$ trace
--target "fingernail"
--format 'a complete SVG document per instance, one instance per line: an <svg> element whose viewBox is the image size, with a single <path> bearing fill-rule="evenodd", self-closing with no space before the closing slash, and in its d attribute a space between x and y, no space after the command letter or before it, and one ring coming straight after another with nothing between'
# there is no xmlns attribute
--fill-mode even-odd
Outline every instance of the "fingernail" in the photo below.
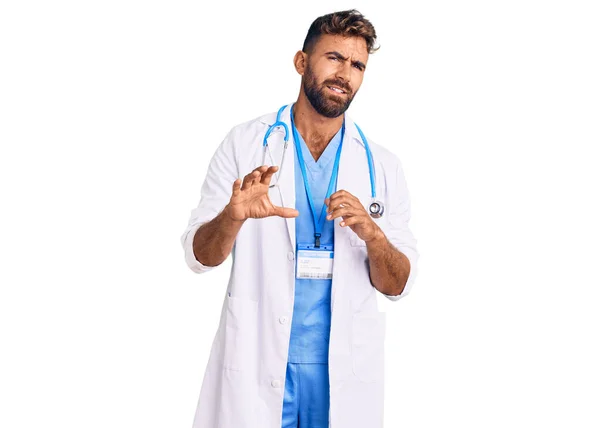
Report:
<svg viewBox="0 0 600 428"><path fill-rule="evenodd" d="M342 226L345 226L345 222L341 221L343 222L340 222L341 227Z"/></svg>
<svg viewBox="0 0 600 428"><path fill-rule="evenodd" d="M331 215L327 215L326 219L327 217L327 219L331 219Z"/></svg>

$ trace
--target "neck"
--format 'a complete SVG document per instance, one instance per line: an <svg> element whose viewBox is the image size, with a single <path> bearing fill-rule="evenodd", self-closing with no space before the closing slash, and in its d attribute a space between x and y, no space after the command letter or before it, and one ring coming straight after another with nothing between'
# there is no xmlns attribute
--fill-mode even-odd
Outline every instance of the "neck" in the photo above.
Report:
<svg viewBox="0 0 600 428"><path fill-rule="evenodd" d="M323 116L316 111L305 96L301 88L301 94L293 107L294 120L296 127L307 145L312 152L322 152L342 126L344 118L344 114L334 119Z"/></svg>

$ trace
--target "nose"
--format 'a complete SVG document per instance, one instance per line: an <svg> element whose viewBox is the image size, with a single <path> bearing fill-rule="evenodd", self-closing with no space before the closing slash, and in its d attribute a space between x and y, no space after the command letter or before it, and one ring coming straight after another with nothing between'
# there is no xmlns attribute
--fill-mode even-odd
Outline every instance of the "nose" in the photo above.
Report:
<svg viewBox="0 0 600 428"><path fill-rule="evenodd" d="M336 77L342 80L346 83L348 84L350 80L351 72L351 66L350 61L343 61L338 68L336 73Z"/></svg>

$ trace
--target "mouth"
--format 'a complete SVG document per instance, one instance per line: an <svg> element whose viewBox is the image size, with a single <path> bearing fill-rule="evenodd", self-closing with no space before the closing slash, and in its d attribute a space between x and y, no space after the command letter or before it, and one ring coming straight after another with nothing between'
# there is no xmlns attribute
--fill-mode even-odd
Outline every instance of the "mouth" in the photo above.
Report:
<svg viewBox="0 0 600 428"><path fill-rule="evenodd" d="M336 86L329 86L328 84L327 88L332 92L339 95L346 94L347 94L347 92L340 88Z"/></svg>

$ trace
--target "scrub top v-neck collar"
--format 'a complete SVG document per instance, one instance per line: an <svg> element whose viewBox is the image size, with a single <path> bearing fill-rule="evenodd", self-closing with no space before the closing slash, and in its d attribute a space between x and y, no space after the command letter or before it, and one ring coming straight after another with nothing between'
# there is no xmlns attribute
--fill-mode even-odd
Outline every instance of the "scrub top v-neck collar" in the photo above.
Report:
<svg viewBox="0 0 600 428"><path fill-rule="evenodd" d="M297 134L301 142L300 145L304 159L304 163L309 170L314 172L325 169L335 158L341 140L342 126L334 136L323 152L316 161L299 132Z"/></svg>

